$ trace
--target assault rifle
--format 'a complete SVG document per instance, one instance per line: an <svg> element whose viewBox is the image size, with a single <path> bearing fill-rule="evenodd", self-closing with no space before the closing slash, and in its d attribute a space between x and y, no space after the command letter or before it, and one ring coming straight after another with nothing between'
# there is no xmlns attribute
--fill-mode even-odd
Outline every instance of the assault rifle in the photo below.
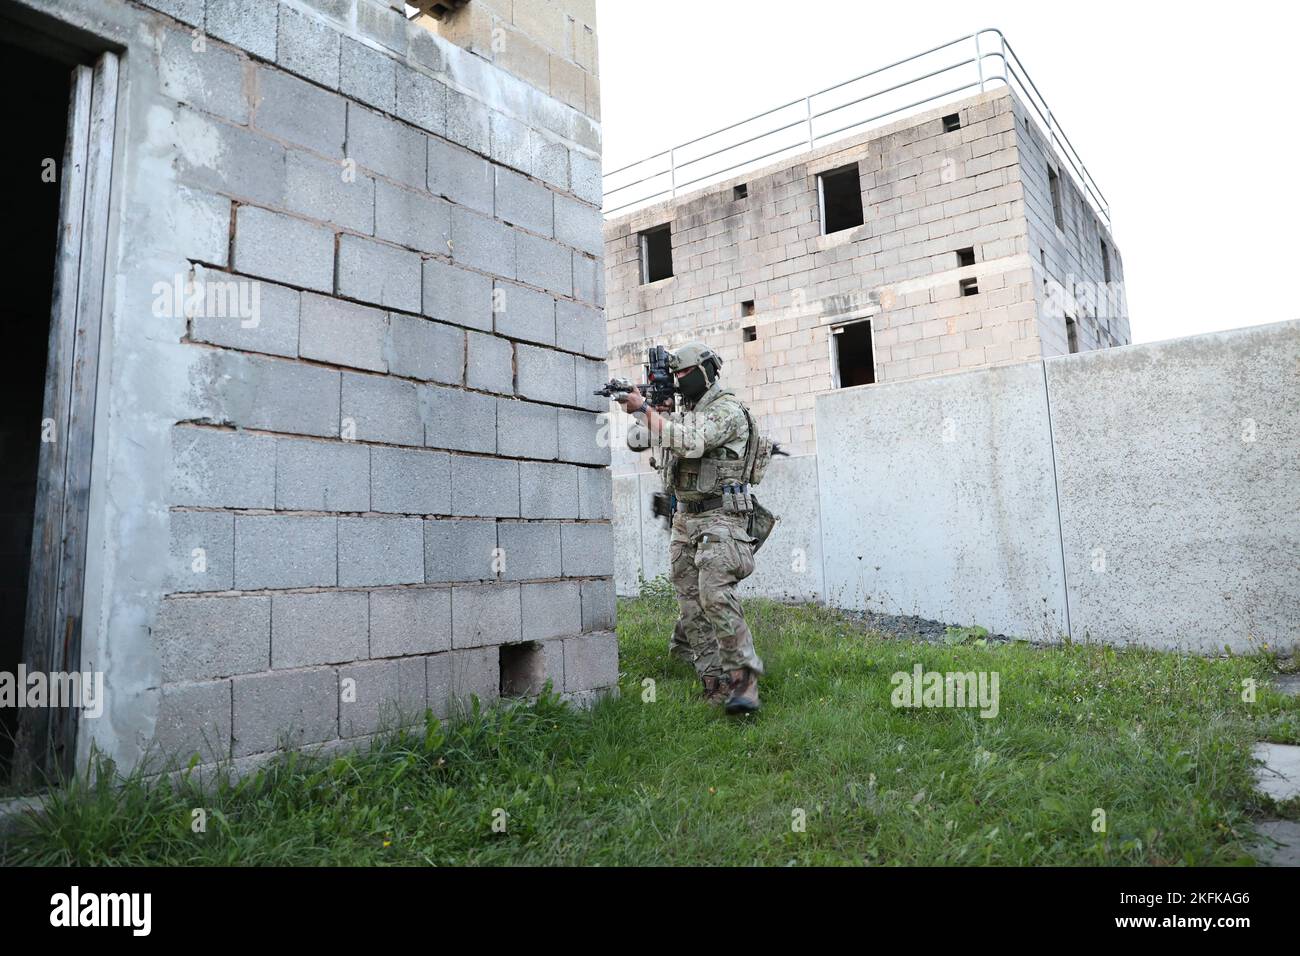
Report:
<svg viewBox="0 0 1300 956"><path fill-rule="evenodd" d="M594 394L603 396L607 398L629 393L635 388L645 397L649 405L658 409L671 410L674 404L674 376L669 364L669 352L665 346L653 346L649 351L648 360L645 366L646 383L634 385L626 379L612 379L602 387L594 390Z"/></svg>

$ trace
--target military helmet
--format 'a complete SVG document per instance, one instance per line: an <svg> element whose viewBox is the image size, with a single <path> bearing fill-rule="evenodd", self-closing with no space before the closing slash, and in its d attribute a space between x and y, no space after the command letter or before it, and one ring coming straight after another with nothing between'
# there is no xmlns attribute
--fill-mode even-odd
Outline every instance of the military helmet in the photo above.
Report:
<svg viewBox="0 0 1300 956"><path fill-rule="evenodd" d="M671 352L671 368L675 371L692 367L712 360L715 372L723 364L720 356L702 342L694 341L684 344Z"/></svg>

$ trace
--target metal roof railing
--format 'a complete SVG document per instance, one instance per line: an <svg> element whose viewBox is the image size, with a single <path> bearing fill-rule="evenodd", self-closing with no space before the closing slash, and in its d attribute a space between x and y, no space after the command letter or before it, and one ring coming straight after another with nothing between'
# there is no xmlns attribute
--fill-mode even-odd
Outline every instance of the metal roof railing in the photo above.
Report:
<svg viewBox="0 0 1300 956"><path fill-rule="evenodd" d="M608 172L603 177L606 218L690 192L779 158L793 156L842 139L882 120L902 117L943 100L973 91L983 92L999 80L1017 92L1079 188L1103 222L1110 227L1109 204L1001 29L986 28L754 115Z"/></svg>

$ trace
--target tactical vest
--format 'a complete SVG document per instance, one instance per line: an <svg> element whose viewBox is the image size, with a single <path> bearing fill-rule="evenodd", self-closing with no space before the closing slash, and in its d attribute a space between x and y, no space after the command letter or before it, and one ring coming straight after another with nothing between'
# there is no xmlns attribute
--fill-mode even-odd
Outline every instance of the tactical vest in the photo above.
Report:
<svg viewBox="0 0 1300 956"><path fill-rule="evenodd" d="M719 495L726 485L746 484L754 485L759 483L771 457L772 443L758 434L756 425L747 407L729 392L724 392L720 400L737 401L746 418L747 432L744 455L736 458L729 457L731 452L725 444L706 450L701 458L687 458L673 453L665 463L664 474L668 476L665 489L685 502Z"/></svg>

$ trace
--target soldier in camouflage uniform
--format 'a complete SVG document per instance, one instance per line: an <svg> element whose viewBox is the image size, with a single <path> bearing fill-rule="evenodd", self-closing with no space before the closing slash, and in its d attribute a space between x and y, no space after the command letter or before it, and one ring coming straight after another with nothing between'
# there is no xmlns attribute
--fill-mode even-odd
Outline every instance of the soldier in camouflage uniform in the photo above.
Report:
<svg viewBox="0 0 1300 956"><path fill-rule="evenodd" d="M666 491L677 499L670 544L671 573L681 612L670 646L670 654L691 660L701 680L706 701L725 704L727 713L749 713L759 709L758 678L763 672L735 587L754 570L754 539L747 533L748 515L724 510L722 488L740 476L753 429L751 417L739 399L717 381L722 359L701 343L688 343L672 353L671 366L686 409L665 415L647 405L637 389L619 398L629 413L635 413L649 436L642 435L660 454L659 467ZM637 448L637 440L629 436L629 445Z"/></svg>

